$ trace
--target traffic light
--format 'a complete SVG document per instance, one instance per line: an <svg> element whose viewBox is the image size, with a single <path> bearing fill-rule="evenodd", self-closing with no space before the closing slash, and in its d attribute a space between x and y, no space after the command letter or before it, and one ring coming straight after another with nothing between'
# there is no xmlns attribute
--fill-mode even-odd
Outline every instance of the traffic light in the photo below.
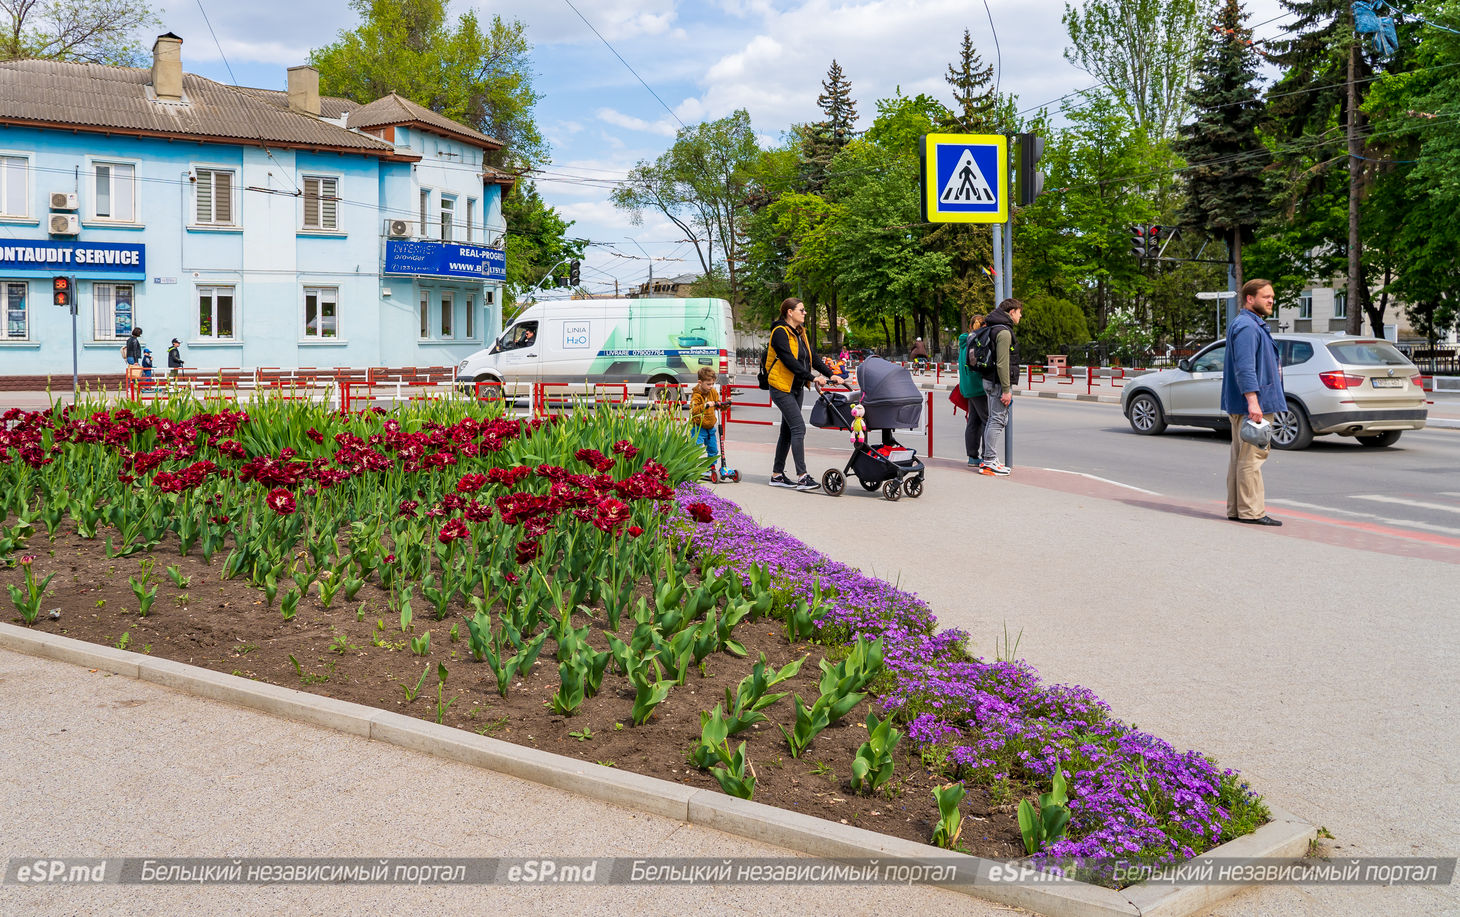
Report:
<svg viewBox="0 0 1460 917"><path fill-rule="evenodd" d="M1031 205L1042 192L1045 175L1037 169L1037 164L1044 151L1045 141L1041 136L1031 133L1016 134L1015 153L1015 190L1014 199L1019 206Z"/></svg>
<svg viewBox="0 0 1460 917"><path fill-rule="evenodd" d="M1164 227L1157 225L1152 225L1147 228L1146 236L1147 252L1148 256L1153 258L1159 256L1161 249L1161 235Z"/></svg>
<svg viewBox="0 0 1460 917"><path fill-rule="evenodd" d="M68 307L72 305L73 299L73 291L71 278L66 276L54 276L53 281L53 301L56 306Z"/></svg>
<svg viewBox="0 0 1460 917"><path fill-rule="evenodd" d="M1138 225L1132 225L1130 229L1132 241L1132 254L1138 259L1143 259L1148 255L1147 242L1146 227Z"/></svg>
<svg viewBox="0 0 1460 917"><path fill-rule="evenodd" d="M580 262L576 260L570 262L569 267L569 285L575 287L580 284Z"/></svg>

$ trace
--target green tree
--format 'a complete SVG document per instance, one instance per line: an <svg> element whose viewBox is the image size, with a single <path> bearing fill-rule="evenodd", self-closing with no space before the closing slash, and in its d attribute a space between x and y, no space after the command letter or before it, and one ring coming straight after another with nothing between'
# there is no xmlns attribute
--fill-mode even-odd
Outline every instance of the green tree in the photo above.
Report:
<svg viewBox="0 0 1460 917"><path fill-rule="evenodd" d="M1026 299L1018 330L1021 352L1029 362L1041 362L1046 354L1068 354L1070 349L1084 346L1091 338L1083 311L1072 302L1043 293L1037 293Z"/></svg>
<svg viewBox="0 0 1460 917"><path fill-rule="evenodd" d="M361 21L355 29L341 32L334 43L311 52L311 62L320 72L321 93L368 103L393 92L501 141L505 149L487 160L492 164L518 169L545 162L549 153L532 114L539 95L533 88L529 45L522 22L494 16L486 29L470 9L453 24L448 22L446 0L350 0Z"/></svg>
<svg viewBox="0 0 1460 917"><path fill-rule="evenodd" d="M742 300L737 267L747 211L747 198L761 157L747 111L741 108L727 117L680 129L672 146L653 163L640 161L610 196L615 206L628 212L634 226L642 223L644 211L657 211L680 229L695 248L703 274L708 278L722 265L728 281L728 295L734 303Z"/></svg>
<svg viewBox="0 0 1460 917"><path fill-rule="evenodd" d="M160 21L150 6L138 0L0 0L0 59L35 58L119 66L142 66L147 59L148 48L135 38L139 32L160 27Z"/></svg>
<svg viewBox="0 0 1460 917"><path fill-rule="evenodd" d="M1262 175L1266 162L1265 149L1258 138L1258 125L1264 114L1256 83L1257 62L1239 0L1226 0L1219 18L1219 27L1205 43L1194 85L1188 97L1196 117L1181 127L1174 151L1189 163L1184 175L1186 196L1180 215L1181 225L1226 239L1239 290L1243 282L1242 245L1266 216L1268 198Z"/></svg>
<svg viewBox="0 0 1460 917"><path fill-rule="evenodd" d="M805 175L804 182L808 191L819 191L826 182L826 172L833 158L854 137L857 114L856 104L851 95L851 86L838 62L834 59L822 84L822 92L816 101L824 116L822 120L804 126L800 129Z"/></svg>
<svg viewBox="0 0 1460 917"><path fill-rule="evenodd" d="M943 124L951 131L965 133L986 133L996 128L999 111L993 80L993 66L984 64L972 41L971 32L965 28L957 62L949 65L945 79L952 89L954 106L943 118Z"/></svg>
<svg viewBox="0 0 1460 917"><path fill-rule="evenodd" d="M1066 4L1063 20L1071 43L1064 53L1068 62L1094 76L1125 116L1155 141L1169 139L1184 120L1189 109L1186 95L1195 63L1194 58L1201 32L1209 18L1212 0L1086 0L1080 8Z"/></svg>

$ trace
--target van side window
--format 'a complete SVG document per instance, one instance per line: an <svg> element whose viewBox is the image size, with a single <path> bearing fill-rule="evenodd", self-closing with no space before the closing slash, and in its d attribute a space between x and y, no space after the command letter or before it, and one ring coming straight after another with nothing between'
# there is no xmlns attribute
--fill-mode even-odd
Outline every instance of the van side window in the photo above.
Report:
<svg viewBox="0 0 1460 917"><path fill-rule="evenodd" d="M512 327L502 341L500 347L502 351L529 347L536 342L538 324L535 320L518 324Z"/></svg>

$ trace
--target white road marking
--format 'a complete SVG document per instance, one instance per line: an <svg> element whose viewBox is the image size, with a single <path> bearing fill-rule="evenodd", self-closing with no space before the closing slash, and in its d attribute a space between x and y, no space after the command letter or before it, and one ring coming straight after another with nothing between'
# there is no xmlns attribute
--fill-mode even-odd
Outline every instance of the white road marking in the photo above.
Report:
<svg viewBox="0 0 1460 917"><path fill-rule="evenodd" d="M1370 495L1355 495L1355 499L1413 507L1455 513L1460 513L1460 505L1451 505L1412 500L1385 495L1374 494Z"/></svg>
<svg viewBox="0 0 1460 917"><path fill-rule="evenodd" d="M1284 499L1267 499L1267 503L1314 511L1326 514L1335 514L1373 521L1396 527L1420 530L1453 536L1460 536L1460 529L1432 524L1419 521L1382 516L1371 513L1360 512Z"/></svg>
<svg viewBox="0 0 1460 917"><path fill-rule="evenodd" d="M1039 470L1069 474L1135 491L1147 495L1162 496L1157 492L1116 481L1084 473L1066 470L1067 469L1043 468Z"/></svg>

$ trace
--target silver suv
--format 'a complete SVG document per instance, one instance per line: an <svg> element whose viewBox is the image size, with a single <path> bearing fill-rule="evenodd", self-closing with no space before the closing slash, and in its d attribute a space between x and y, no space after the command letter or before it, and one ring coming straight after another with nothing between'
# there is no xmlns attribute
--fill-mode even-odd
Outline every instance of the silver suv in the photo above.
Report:
<svg viewBox="0 0 1460 917"><path fill-rule="evenodd" d="M1353 437L1367 447L1388 447L1396 442L1403 431L1424 428L1427 418L1426 399L1419 370L1388 341L1331 334L1279 333L1272 335L1278 347L1288 409L1276 415L1273 445L1279 449L1305 449L1316 435L1336 434ZM1220 408L1225 341L1217 341L1179 363L1178 368L1141 375L1127 384L1122 393L1122 408L1134 432L1146 435L1160 434L1169 424L1229 430L1228 416Z"/></svg>

